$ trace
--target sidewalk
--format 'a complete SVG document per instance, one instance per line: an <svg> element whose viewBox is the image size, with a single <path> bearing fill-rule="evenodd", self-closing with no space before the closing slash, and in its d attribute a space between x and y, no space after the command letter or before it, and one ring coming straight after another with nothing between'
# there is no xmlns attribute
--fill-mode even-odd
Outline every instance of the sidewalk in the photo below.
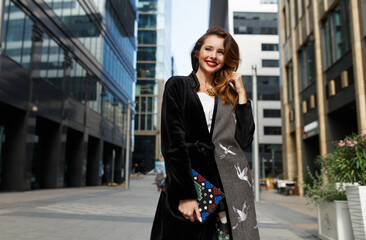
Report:
<svg viewBox="0 0 366 240"><path fill-rule="evenodd" d="M149 237L156 206L159 195L153 182L155 176L147 175L143 177L136 177L131 179L131 189L127 192L122 186L112 187L100 186L96 187L70 188L11 193L0 193L0 240L21 240L25 239L50 240L79 240L93 239L98 240L147 240ZM304 239L316 239L317 231L316 209L310 210L305 205L306 199L295 196L282 196L270 190L261 192L261 201L256 204L260 234L262 240L287 239L291 240Z"/></svg>
<svg viewBox="0 0 366 240"><path fill-rule="evenodd" d="M306 205L306 198L297 196L286 196L278 194L272 189L261 191L260 196L261 201L256 203L257 216L259 224L259 228L261 236L261 239L269 240L284 239L289 239L293 240L298 239L318 239L317 208L309 209Z"/></svg>

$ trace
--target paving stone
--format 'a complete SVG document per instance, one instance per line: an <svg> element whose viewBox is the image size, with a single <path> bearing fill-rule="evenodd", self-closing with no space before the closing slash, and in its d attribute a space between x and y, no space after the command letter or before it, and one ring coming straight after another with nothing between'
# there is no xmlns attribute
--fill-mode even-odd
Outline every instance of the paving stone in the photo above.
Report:
<svg viewBox="0 0 366 240"><path fill-rule="evenodd" d="M147 175L131 179L130 190L126 191L123 186L111 187L104 186L42 190L12 193L0 193L0 240L21 240L25 239L36 240L137 240L145 240L149 238L153 220L159 195L154 184L154 175ZM285 197L277 194L273 191L265 191L262 195L262 200L256 204L258 225L262 240L277 240L286 239L290 240L307 239L316 239L317 224L315 214L306 208L304 198L289 196Z"/></svg>

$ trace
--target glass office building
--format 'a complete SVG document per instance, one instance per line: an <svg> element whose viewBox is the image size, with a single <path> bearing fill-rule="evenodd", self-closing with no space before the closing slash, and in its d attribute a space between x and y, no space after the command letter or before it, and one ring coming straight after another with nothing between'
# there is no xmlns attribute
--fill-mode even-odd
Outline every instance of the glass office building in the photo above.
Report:
<svg viewBox="0 0 366 240"><path fill-rule="evenodd" d="M67 0L46 0L42 1L24 0L15 1L5 0L3 11L0 88L0 164L0 190L25 190L39 188L54 188L68 186L98 185L101 181L101 169L106 166L105 177L108 181L123 182L122 173L126 151L126 140L132 136L127 127L127 109L134 109L135 87L136 77L135 70L137 45L135 35L137 8L134 0L97 0L89 1Z"/></svg>
<svg viewBox="0 0 366 240"><path fill-rule="evenodd" d="M135 147L133 157L133 164L136 165L136 171L144 172L153 169L155 160L161 158L160 149L160 112L163 88L165 82L171 75L172 62L171 57L171 1L167 0L140 0L138 3L139 18L138 23L138 40L137 63L136 103L135 128Z"/></svg>

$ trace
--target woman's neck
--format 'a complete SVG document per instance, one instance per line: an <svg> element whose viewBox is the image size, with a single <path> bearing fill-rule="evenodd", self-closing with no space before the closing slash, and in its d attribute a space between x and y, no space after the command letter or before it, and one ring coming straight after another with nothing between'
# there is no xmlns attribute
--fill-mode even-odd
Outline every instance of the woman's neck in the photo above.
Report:
<svg viewBox="0 0 366 240"><path fill-rule="evenodd" d="M202 71L201 72L199 68L198 71L197 70L196 75L200 82L205 84L208 87L213 87L213 78L214 78L213 74L209 74Z"/></svg>

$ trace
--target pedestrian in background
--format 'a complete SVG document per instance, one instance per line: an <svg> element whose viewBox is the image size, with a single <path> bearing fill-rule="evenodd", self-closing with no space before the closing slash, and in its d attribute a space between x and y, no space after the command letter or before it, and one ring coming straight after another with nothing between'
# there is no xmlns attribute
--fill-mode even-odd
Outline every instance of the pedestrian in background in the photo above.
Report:
<svg viewBox="0 0 366 240"><path fill-rule="evenodd" d="M160 187L165 178L165 173L161 165L160 164L156 170L156 174L155 181L157 188L158 191L160 191Z"/></svg>
<svg viewBox="0 0 366 240"><path fill-rule="evenodd" d="M166 180L167 191L161 193L152 229L151 239L198 240L228 239L239 240L246 239L255 240L259 238L249 166L242 149L251 145L253 139L254 127L251 105L247 98L241 75L235 72L238 68L240 60L239 49L237 44L230 34L224 29L215 27L209 29L196 43L191 53L193 72L188 76L174 76L166 82L163 98L161 132L162 149L167 173ZM197 202L197 195L192 174L192 168L199 173L210 182L224 192L225 198L214 213L209 216L203 224Z"/></svg>

